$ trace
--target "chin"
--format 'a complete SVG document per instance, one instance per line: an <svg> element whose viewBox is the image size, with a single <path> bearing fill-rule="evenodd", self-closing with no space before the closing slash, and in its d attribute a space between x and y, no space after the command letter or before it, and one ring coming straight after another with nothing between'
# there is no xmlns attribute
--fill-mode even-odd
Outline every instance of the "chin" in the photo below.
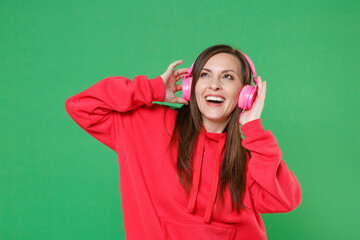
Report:
<svg viewBox="0 0 360 240"><path fill-rule="evenodd" d="M222 116L212 115L203 115L203 120L204 118L211 122L218 123L225 123L227 120L229 116L226 117L221 115Z"/></svg>

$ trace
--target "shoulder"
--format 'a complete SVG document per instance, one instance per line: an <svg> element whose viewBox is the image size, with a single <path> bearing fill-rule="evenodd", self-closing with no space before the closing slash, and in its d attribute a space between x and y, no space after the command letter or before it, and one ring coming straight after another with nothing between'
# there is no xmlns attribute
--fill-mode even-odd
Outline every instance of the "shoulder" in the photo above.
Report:
<svg viewBox="0 0 360 240"><path fill-rule="evenodd" d="M159 121L162 121L164 125L164 127L168 133L170 135L171 135L174 129L177 115L178 113L178 108L166 105L160 104L153 104L151 108L156 112L158 112L162 119L159 119Z"/></svg>
<svg viewBox="0 0 360 240"><path fill-rule="evenodd" d="M175 120L178 112L177 108L163 104L155 103L153 103L152 106L148 107L142 107L137 110L140 114L145 115L150 115L154 117L156 116L159 117L163 117L168 121Z"/></svg>
<svg viewBox="0 0 360 240"><path fill-rule="evenodd" d="M135 110L129 111L122 115L122 119L124 126L129 127L135 124L143 127L149 129L157 130L164 129L170 134L172 134L175 124L176 118L178 111L176 107L166 105L157 103L153 103L150 107L143 106Z"/></svg>

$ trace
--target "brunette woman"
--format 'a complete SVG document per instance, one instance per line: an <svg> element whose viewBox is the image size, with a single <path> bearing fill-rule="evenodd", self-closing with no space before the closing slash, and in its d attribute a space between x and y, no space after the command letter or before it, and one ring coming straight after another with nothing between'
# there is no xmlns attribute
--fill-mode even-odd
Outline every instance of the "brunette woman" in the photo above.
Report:
<svg viewBox="0 0 360 240"><path fill-rule="evenodd" d="M152 79L142 75L136 77L132 80L121 76L108 77L66 101L66 110L79 126L117 153L120 172L121 197L126 239L266 239L266 231L260 214L290 212L301 203L301 193L300 186L295 176L288 168L282 158L282 153L272 132L264 129L260 118L264 105L266 90L266 82L262 82L261 77L257 78L256 99L249 110L239 108L238 103L240 92L246 85L250 85L255 73L251 70L249 61L242 52L226 45L215 45L204 50L195 61L191 70L186 68L174 70L182 61L173 62L163 74ZM175 83L191 73L192 81L189 101L176 96L175 92L182 90L182 86ZM185 104L179 109L154 103L154 101Z"/></svg>

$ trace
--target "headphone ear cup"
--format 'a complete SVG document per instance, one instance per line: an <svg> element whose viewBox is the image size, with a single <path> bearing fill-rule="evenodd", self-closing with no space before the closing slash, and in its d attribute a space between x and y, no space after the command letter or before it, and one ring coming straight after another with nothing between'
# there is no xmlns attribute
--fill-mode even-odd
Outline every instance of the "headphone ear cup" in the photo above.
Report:
<svg viewBox="0 0 360 240"><path fill-rule="evenodd" d="M252 106L256 98L257 93L256 88L250 85L246 85L242 88L238 101L238 107L242 109L247 110L251 109Z"/></svg>
<svg viewBox="0 0 360 240"><path fill-rule="evenodd" d="M182 83L182 91L183 97L186 101L190 101L191 89L192 81L192 77L189 77L185 76Z"/></svg>

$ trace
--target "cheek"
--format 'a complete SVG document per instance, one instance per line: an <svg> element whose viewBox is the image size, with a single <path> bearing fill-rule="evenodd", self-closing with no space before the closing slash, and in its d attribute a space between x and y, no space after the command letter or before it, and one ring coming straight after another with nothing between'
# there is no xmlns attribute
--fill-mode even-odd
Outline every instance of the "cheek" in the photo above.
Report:
<svg viewBox="0 0 360 240"><path fill-rule="evenodd" d="M203 91L204 93L204 89L205 87L201 84L196 84L194 93L195 93L196 98L197 100L201 98Z"/></svg>
<svg viewBox="0 0 360 240"><path fill-rule="evenodd" d="M230 90L229 94L231 98L231 102L230 104L231 108L236 107L238 105L238 101L240 94L241 90L242 89L237 86L233 86L235 87L231 89L228 90Z"/></svg>
<svg viewBox="0 0 360 240"><path fill-rule="evenodd" d="M233 86L233 88L229 89L231 93L232 98L237 101L238 98L240 94L242 87L240 86Z"/></svg>

